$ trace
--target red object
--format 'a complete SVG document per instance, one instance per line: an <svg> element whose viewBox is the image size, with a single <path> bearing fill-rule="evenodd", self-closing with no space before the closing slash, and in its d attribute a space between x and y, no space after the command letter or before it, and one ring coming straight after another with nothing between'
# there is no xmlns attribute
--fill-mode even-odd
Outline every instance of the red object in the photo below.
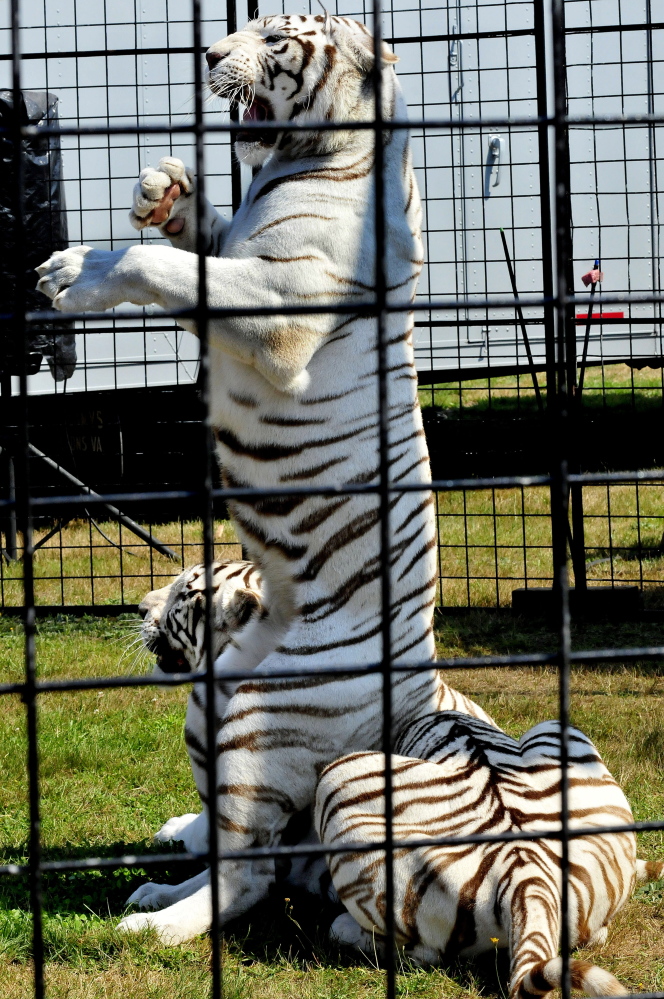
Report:
<svg viewBox="0 0 664 999"><path fill-rule="evenodd" d="M595 268L582 276L581 280L584 284L587 287L592 284L604 281L604 274L599 269Z"/></svg>
<svg viewBox="0 0 664 999"><path fill-rule="evenodd" d="M624 312L622 311L616 312L594 312L592 318L593 320L614 319L624 319ZM588 316L588 313L584 313L575 315L577 323L587 320Z"/></svg>

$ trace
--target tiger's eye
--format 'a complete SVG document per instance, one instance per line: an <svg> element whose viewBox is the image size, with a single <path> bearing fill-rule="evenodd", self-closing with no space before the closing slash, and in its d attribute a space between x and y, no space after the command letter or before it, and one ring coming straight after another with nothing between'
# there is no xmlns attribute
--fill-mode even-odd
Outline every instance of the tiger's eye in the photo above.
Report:
<svg viewBox="0 0 664 999"><path fill-rule="evenodd" d="M264 39L267 44L274 44L283 40L281 36L271 35Z"/></svg>

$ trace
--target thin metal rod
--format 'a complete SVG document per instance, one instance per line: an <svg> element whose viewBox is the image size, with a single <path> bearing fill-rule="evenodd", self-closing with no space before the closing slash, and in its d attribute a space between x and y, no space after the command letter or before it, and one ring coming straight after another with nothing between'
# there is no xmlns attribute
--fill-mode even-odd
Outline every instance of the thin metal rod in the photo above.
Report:
<svg viewBox="0 0 664 999"><path fill-rule="evenodd" d="M191 46L152 46L146 47L71 50L57 50L50 52L27 52L21 55L22 60L41 60L54 59L61 60L69 58L98 58L132 56L140 58L151 55L167 55L192 54L197 50ZM421 43L437 43L449 41L456 37L462 40L480 40L497 38L533 36L533 28L467 32L455 36L449 33L421 36L397 36L384 39L390 45ZM229 18L227 5L227 22L229 35L237 29L236 17ZM11 59L11 54L1 53L0 62ZM207 46L202 45L198 51L199 56L207 52Z"/></svg>
<svg viewBox="0 0 664 999"><path fill-rule="evenodd" d="M524 307L542 308L552 303L541 296L522 297L517 300L512 297L490 298L483 296L469 296L456 299L419 299L413 302L394 302L385 304L385 313L419 312L432 310L453 311L461 309L514 308L519 304ZM364 303L317 306L279 306L280 314L287 315L336 314L353 315L375 315L376 303ZM664 293L631 293L603 296L603 304L629 305L634 304L664 304ZM268 306L256 307L246 307L208 308L209 318L243 317L273 315ZM27 314L26 319L27 324L41 324L45 321L81 320L81 314L60 312L56 310ZM184 319L195 318L195 309L167 310L159 315L164 318ZM584 306L589 304L589 297L577 293L566 297L561 303L566 306ZM109 322L109 312L86 312L83 317L87 321ZM122 313L123 318L138 320L145 318L144 313L127 311ZM0 313L0 322L14 319L13 312ZM625 323L631 322L629 318L621 321Z"/></svg>
<svg viewBox="0 0 664 999"><path fill-rule="evenodd" d="M39 694L77 690L106 689L159 686L181 686L206 680L206 671L192 673L182 673L156 677L151 674L146 674L100 678L87 678L38 682L34 688ZM415 673L435 668L441 671L467 669L492 669L506 667L538 667L556 665L559 661L558 652L445 659L400 665L392 663L392 673L411 672ZM664 658L664 646L648 646L623 649L605 649L570 652L569 662L578 665L627 661L657 661ZM301 676L359 676L381 672L382 666L379 662L374 664L321 666L300 670L277 671L269 673L272 680ZM20 682L0 684L0 696L25 693L25 684ZM239 671L224 672L224 679L233 682L256 678L256 671Z"/></svg>
<svg viewBox="0 0 664 999"><path fill-rule="evenodd" d="M597 282L592 282L591 287L590 300L588 308L583 348L576 393L576 398L580 402L582 397L585 374L587 363L587 358L594 303L594 299ZM600 265L600 260L595 260L595 267L598 269Z"/></svg>
<svg viewBox="0 0 664 999"><path fill-rule="evenodd" d="M21 60L32 60L96 58L131 56L140 58L151 55L165 55L192 54L192 46L152 46L145 47L73 50L57 50L50 52L39 51L22 53ZM536 30L527 28L517 29L435 34L429 35L397 36L384 38L389 45L450 42L455 39L462 40L479 40L521 37L536 34ZM664 22L650 22L646 24L638 23L624 24L617 26L612 24L585 26L566 28L566 35L613 33L617 32L652 31L664 29ZM1 53L0 62L11 60L11 53ZM207 46L201 46L200 55L205 53ZM229 34L233 30L229 24Z"/></svg>
<svg viewBox="0 0 664 999"><path fill-rule="evenodd" d="M496 117L466 119L438 118L400 120L391 119L387 127L391 130L408 130L417 132L424 129L461 129L471 133L486 128L500 127L530 130L542 124L554 124L554 118L534 116ZM195 129L191 124L175 124L164 122L156 125L132 124L43 127L25 126L21 129L21 136L30 138L53 135L67 136L121 134L133 135L142 134L194 133ZM337 131L370 130L374 125L369 121L348 121L333 123L326 121L301 123L282 121L267 121L259 123L243 122L243 131L277 132L286 130L290 132L305 131ZM638 113L633 114L578 115L565 115L560 121L567 126L592 127L613 125L642 127L647 124L664 124L664 113ZM231 121L206 124L205 131L211 133L224 133L233 132L237 126ZM0 126L0 135L9 134L6 128Z"/></svg>
<svg viewBox="0 0 664 999"><path fill-rule="evenodd" d="M43 861L41 871L51 873L70 871L129 867L179 866L205 858L206 854L185 852L174 854L132 854L115 857L99 857ZM541 830L462 835L451 837L438 836L391 841L394 849L427 849L433 847L562 840L560 826ZM350 842L339 845L305 845L258 847L242 850L220 852L221 860L249 860L276 857L306 857L372 852L386 849L387 841L378 839L370 841ZM631 832L661 831L664 827L664 819L599 827L571 828L568 835L570 840ZM11 864L0 867L0 876L23 876L28 870L28 866Z"/></svg>
<svg viewBox="0 0 664 999"><path fill-rule="evenodd" d="M552 483L551 475L533 476L508 476L491 478L435 480L427 484L405 482L388 486L390 493L418 492L431 490L441 492L548 486ZM103 497L94 495L85 497L68 495L60 496L36 497L32 499L33 508L48 509L57 506L84 507L88 505L105 505L109 500L128 501L139 503L161 500L165 503L198 498L201 493L195 490L177 490L179 491L108 494ZM251 490L247 489L214 489L212 493L213 499L253 498L280 495L353 495L376 492L379 486L369 484L360 486L348 485ZM616 483L654 483L664 481L664 469L590 473L570 473L567 477L568 482L590 485ZM0 500L0 510L11 507L9 501Z"/></svg>
<svg viewBox="0 0 664 999"><path fill-rule="evenodd" d="M528 360L529 367L538 407L540 413L544 413L544 407L536 372L533 357L529 340L517 289L515 276L504 230L502 227L500 233L510 279L515 300L518 303L515 308L519 322Z"/></svg>
<svg viewBox="0 0 664 999"><path fill-rule="evenodd" d="M59 521L57 525L50 530L46 535L40 538L38 542L34 543L32 548L33 553L37 550L42 547L65 527L74 518L68 517Z"/></svg>
<svg viewBox="0 0 664 999"><path fill-rule="evenodd" d="M556 456L551 494L552 536L554 584L558 615L560 757L561 779L561 930L560 941L562 960L561 987L562 999L570 999L571 991L570 965L569 890L570 861L569 852L569 680L571 643L567 562L567 543L569 482L566 457L568 409L567 348L567 319L568 269L571 256L569 185L569 157L568 134L565 118L567 110L565 24L564 0L552 0L551 8L553 49L555 166L556 287L558 301L556 305L557 354L556 361L556 387L554 419Z"/></svg>
<svg viewBox="0 0 664 999"><path fill-rule="evenodd" d="M87 498L95 501L109 512L113 518L120 522L139 538L163 555L173 561L182 562L180 555L156 539L147 531L117 508L106 501L105 497L101 496L64 468L56 461L45 454L33 445L29 444L29 452L43 461L56 471L67 481L81 489ZM41 544L48 539L41 539Z"/></svg>
<svg viewBox="0 0 664 999"><path fill-rule="evenodd" d="M232 131L230 135L231 145L230 164L231 180L231 207L234 215L239 209L242 199L241 167L233 148L233 144L235 140L235 135ZM237 21L236 0L226 0L226 10L227 32L228 36L237 32ZM239 122L239 107L235 104L230 111L230 118L232 122Z"/></svg>

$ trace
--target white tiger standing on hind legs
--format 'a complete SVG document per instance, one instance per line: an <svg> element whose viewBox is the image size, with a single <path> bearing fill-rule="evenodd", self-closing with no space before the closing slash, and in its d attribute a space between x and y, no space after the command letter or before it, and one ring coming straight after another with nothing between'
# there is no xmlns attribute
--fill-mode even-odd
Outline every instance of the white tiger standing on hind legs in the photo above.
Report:
<svg viewBox="0 0 664 999"><path fill-rule="evenodd" d="M378 482L377 350L375 318L322 314L296 318L277 315L210 320L211 408L225 484L273 488ZM374 131L357 129L332 132L239 133L235 151L244 162L263 165L230 225L208 205L204 218L209 306L231 308L372 302L375 292ZM275 498L230 505L238 533L262 574L268 614L251 621L237 643L222 654L215 669L287 670L379 661L381 654L379 514L377 495ZM224 720L217 741L219 827L224 851L277 844L291 814L312 804L319 771L345 752L377 749L381 739L381 677L245 681L219 708ZM245 121L372 121L373 40L364 25L339 17L280 15L258 19L208 50L210 89L246 104ZM157 171L143 171L134 203L135 225L158 223L173 245L138 245L112 253L83 246L56 253L39 269L41 290L63 311L105 310L125 301L181 309L196 306L198 283L195 230L192 184L181 163L168 158ZM393 659L400 665L434 659L432 621L436 574L435 521L430 492L394 493L390 501ZM429 464L418 401L410 313L396 312L386 318L390 481L429 483ZM406 129L384 135L388 302L408 305L413 299L422 261L419 202ZM127 931L152 925L163 941L180 942L208 929L211 919L209 875L203 874L179 886L144 885L138 904L163 911L130 915L119 924ZM273 860L223 862L220 878L221 920L237 917L265 896L274 875ZM418 674L398 673L393 682L395 731L414 718L455 702L433 670ZM392 65L396 56L382 49L383 118L406 120L406 108ZM204 770L194 768L201 799L208 799Z"/></svg>

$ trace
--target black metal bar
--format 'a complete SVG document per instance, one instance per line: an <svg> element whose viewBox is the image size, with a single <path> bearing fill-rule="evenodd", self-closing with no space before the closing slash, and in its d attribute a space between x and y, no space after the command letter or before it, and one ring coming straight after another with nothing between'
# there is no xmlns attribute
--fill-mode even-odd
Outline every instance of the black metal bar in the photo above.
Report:
<svg viewBox="0 0 664 999"><path fill-rule="evenodd" d="M534 476L511 476L484 478L464 478L444 480L434 480L429 484L403 482L388 488L391 493L422 491L467 491L500 488L512 488L548 486L553 481L549 475ZM200 496L199 491L175 491L109 494L103 497L62 496L34 497L31 504L36 508L47 509L56 505L70 506L103 505L109 500L123 500L139 503L161 499L165 502L196 498ZM224 499L281 495L355 495L377 491L377 485L350 485L330 486L322 485L316 488L312 487L252 490L246 489L216 489L212 491L213 498ZM588 485L615 483L652 483L664 481L664 469L568 474L568 482ZM0 509L10 508L9 501L0 501Z"/></svg>
<svg viewBox="0 0 664 999"><path fill-rule="evenodd" d="M68 50L56 50L49 52L28 52L21 55L22 60L37 60L77 58L96 58L122 56L144 57L150 55L190 55L198 51L199 55L203 55L208 47L203 45L198 50L193 46L176 46L170 47L162 46L123 48ZM533 34L533 29L517 29L476 32L467 32L454 36L450 34L440 34L420 36L397 36L384 39L388 45L419 43L438 43L448 41L454 37L464 40L479 40L509 37L529 36ZM238 29L235 10L229 18L227 5L227 22L229 35ZM11 54L1 53L0 62L10 60Z"/></svg>
<svg viewBox="0 0 664 999"><path fill-rule="evenodd" d="M518 300L508 297L491 299L477 296L457 299L441 299L417 300L412 303L402 302L386 303L385 313L416 312L435 310L452 311L463 309L515 308L518 303L523 307L541 307L551 304L540 296L522 297ZM316 306L280 306L280 313L286 315L334 314L373 315L377 309L375 303L365 303ZM603 304L629 305L634 304L660 304L664 302L664 293L631 293L620 295L603 295ZM267 307L229 308L209 308L209 318L223 318L233 316L259 316L271 314ZM52 311L38 313L28 313L25 320L29 325L46 321L81 320L81 314ZM164 318L195 318L194 309L163 311ZM584 295L568 296L562 305L585 306L590 302ZM83 318L89 321L109 321L108 312L85 313ZM133 313L128 310L122 314L129 319L140 319L144 316L140 312ZM13 320L13 313L1 313L0 321ZM625 318L619 322L627 324L632 320ZM465 326L465 320L458 325Z"/></svg>
<svg viewBox="0 0 664 999"><path fill-rule="evenodd" d="M217 818L217 766L216 737L217 721L215 704L216 700L212 650L212 598L213 594L212 567L214 556L212 493L212 467L214 450L210 414L209 321L206 261L206 240L201 225L205 212L205 164L204 83L200 53L202 41L201 28L201 0L192 0L194 47L196 198L197 220L196 243L197 265L197 302L196 309L197 333L200 343L199 384L204 410L204 418L201 427L205 449L201 511L203 524L203 539L205 574L204 663L206 667L205 684L205 721L207 757L206 761L208 824L208 857L210 868L211 906L211 999L222 999L222 982L220 904L219 828Z"/></svg>
<svg viewBox="0 0 664 999"><path fill-rule="evenodd" d="M207 672L191 673L171 674L159 677L149 674L108 677L98 677L52 681L39 681L34 688L39 694L56 693L73 690L106 689L159 686L180 686L205 681ZM556 665L559 660L559 653L533 653L505 656L462 657L408 664L407 666L392 664L392 673L425 671L434 668L440 670L492 669L506 667L539 666ZM569 662L575 664L607 663L625 661L656 661L664 658L664 646L648 646L623 649L606 649L569 652ZM353 665L320 666L314 670L271 672L268 679L280 679L299 676L355 676L375 674L381 672L382 667L380 663ZM234 682L257 678L255 671L240 671L225 671L224 678ZM24 694L25 684L20 682L0 684L0 696L11 694Z"/></svg>
<svg viewBox="0 0 664 999"><path fill-rule="evenodd" d="M240 163L235 155L233 150L231 150L231 201L233 214L237 212L242 200L241 169ZM226 0L226 9L227 31L229 35L237 32L237 23L236 0ZM239 122L239 110L236 105L231 108L230 113L231 121ZM231 131L231 142L234 142L234 135Z"/></svg>
<svg viewBox="0 0 664 999"><path fill-rule="evenodd" d="M29 422L26 355L25 348L27 294L26 273L27 251L24 218L25 214L23 144L20 126L23 98L21 86L20 33L19 0L11 0L12 133L15 208L14 231L14 259L16 264L14 292L14 311L16 319L12 329L13 347L12 353L19 363L19 415L14 458L16 473L16 502L17 524L23 538L23 577L25 681L23 695L26 713L29 825L29 887L32 916L32 956L34 979L34 999L44 999L44 958L39 767L35 645L34 576L32 549L32 513L30 499L30 474L28 454L28 432Z"/></svg>
<svg viewBox="0 0 664 999"><path fill-rule="evenodd" d="M389 476L389 408L387 370L387 335L386 326L387 274L385 204L385 140L383 102L383 65L382 0L372 0L374 65L372 75L374 102L374 181L375 277L377 358L378 446L379 469L380 571L382 663L382 743L385 765L384 779L385 851L385 929L387 940L386 999L396 999L394 886L392 737L393 717L392 690L392 641Z"/></svg>
<svg viewBox="0 0 664 999"><path fill-rule="evenodd" d="M561 931L560 942L562 958L561 989L563 999L569 999L571 992L570 964L569 891L570 862L569 853L569 677L571 645L567 561L568 498L567 463L566 459L568 406L566 314L565 300L568 292L568 269L571 256L569 186L569 160L568 131L564 120L567 110L567 96L564 0L552 0L551 10L553 51L555 167L556 289L558 300L555 307L557 342L556 375L557 380L554 419L554 431L557 436L552 478L551 501L554 590L558 612L559 654L559 697L561 793Z"/></svg>
<svg viewBox="0 0 664 999"><path fill-rule="evenodd" d="M519 303L515 308L520 326L523 340L527 355L529 367L539 411L543 414L544 408L529 340L521 306ZM507 265L514 296L516 303L519 299L515 276L504 230L501 227L500 232Z"/></svg>
<svg viewBox="0 0 664 999"><path fill-rule="evenodd" d="M56 471L67 481L81 489L85 496L101 505L112 517L120 522L139 538L166 557L173 561L181 561L180 556L167 546L157 540L146 530L115 507L110 504L101 496L64 468L57 462L42 452L33 445L29 444L29 452L43 461Z"/></svg>
<svg viewBox="0 0 664 999"><path fill-rule="evenodd" d="M5 540L3 552L6 558L11 561L16 560L18 556L16 504L16 486L14 457L8 448L3 448L1 458L6 484L7 499L10 505L3 526L3 532ZM11 391L11 376L7 376L9 391ZM0 389L4 399L6 389Z"/></svg>
<svg viewBox="0 0 664 999"><path fill-rule="evenodd" d="M98 857L42 861L41 872L54 873L82 870L106 870L119 867L179 866L205 858L206 854L184 852L157 854L128 854L110 858ZM560 826L542 830L461 835L452 837L435 836L420 839L392 840L393 849L426 849L434 847L563 840L563 834ZM220 860L249 860L276 857L311 857L342 854L348 852L359 853L385 850L388 845L387 840L350 842L339 845L306 845L255 847L245 850L220 852ZM569 829L569 841L609 834L635 833L664 830L664 819L607 826ZM27 865L0 865L0 876L22 876L28 871Z"/></svg>
<svg viewBox="0 0 664 999"><path fill-rule="evenodd" d="M535 0L533 7L535 34L535 50L538 116L542 122L538 127L538 159L540 194L539 201L540 205L543 295L547 302L544 313L545 339L547 407L550 413L555 413L556 374L555 337L555 315L553 306L554 282L552 215L551 151L549 145L550 129L544 122L550 115L547 47L544 5Z"/></svg>
<svg viewBox="0 0 664 999"><path fill-rule="evenodd" d="M150 55L165 55L192 54L192 46L153 46L147 47L67 50L28 52L22 53L21 61L78 58L97 58L121 56L143 57ZM433 43L448 42L454 39L462 40L480 40L531 36L536 34L536 29L523 28L502 30L435 34L419 36L397 36L384 38L388 45ZM651 31L664 29L664 22L649 22L641 24L637 23L584 26L566 28L566 35L597 34L612 32L620 32ZM0 62L11 60L11 53L1 53ZM200 55L206 51L207 46L201 46ZM236 30L229 21L228 31Z"/></svg>
<svg viewBox="0 0 664 999"><path fill-rule="evenodd" d="M415 131L444 129L474 131L497 127L535 129L541 124L552 125L555 121L549 117L542 119L538 116L495 117L467 119L446 118L414 119L407 121L394 120L390 122L390 129ZM82 135L149 134L194 133L193 125L164 122L156 125L136 125L130 124L45 127L37 129L33 126L24 126L21 130L22 137L34 137L41 135L78 136ZM243 122L243 131L279 132L287 128L290 132L303 131L340 131L369 130L373 127L371 121L348 121L343 123L326 121L302 123L290 122L267 121L259 123ZM561 120L566 126L591 127L599 125L639 126L664 123L664 113L638 113L634 114L607 114L599 116L566 115ZM237 127L233 122L206 124L205 131L211 133L232 133ZM0 127L0 136L8 130Z"/></svg>

